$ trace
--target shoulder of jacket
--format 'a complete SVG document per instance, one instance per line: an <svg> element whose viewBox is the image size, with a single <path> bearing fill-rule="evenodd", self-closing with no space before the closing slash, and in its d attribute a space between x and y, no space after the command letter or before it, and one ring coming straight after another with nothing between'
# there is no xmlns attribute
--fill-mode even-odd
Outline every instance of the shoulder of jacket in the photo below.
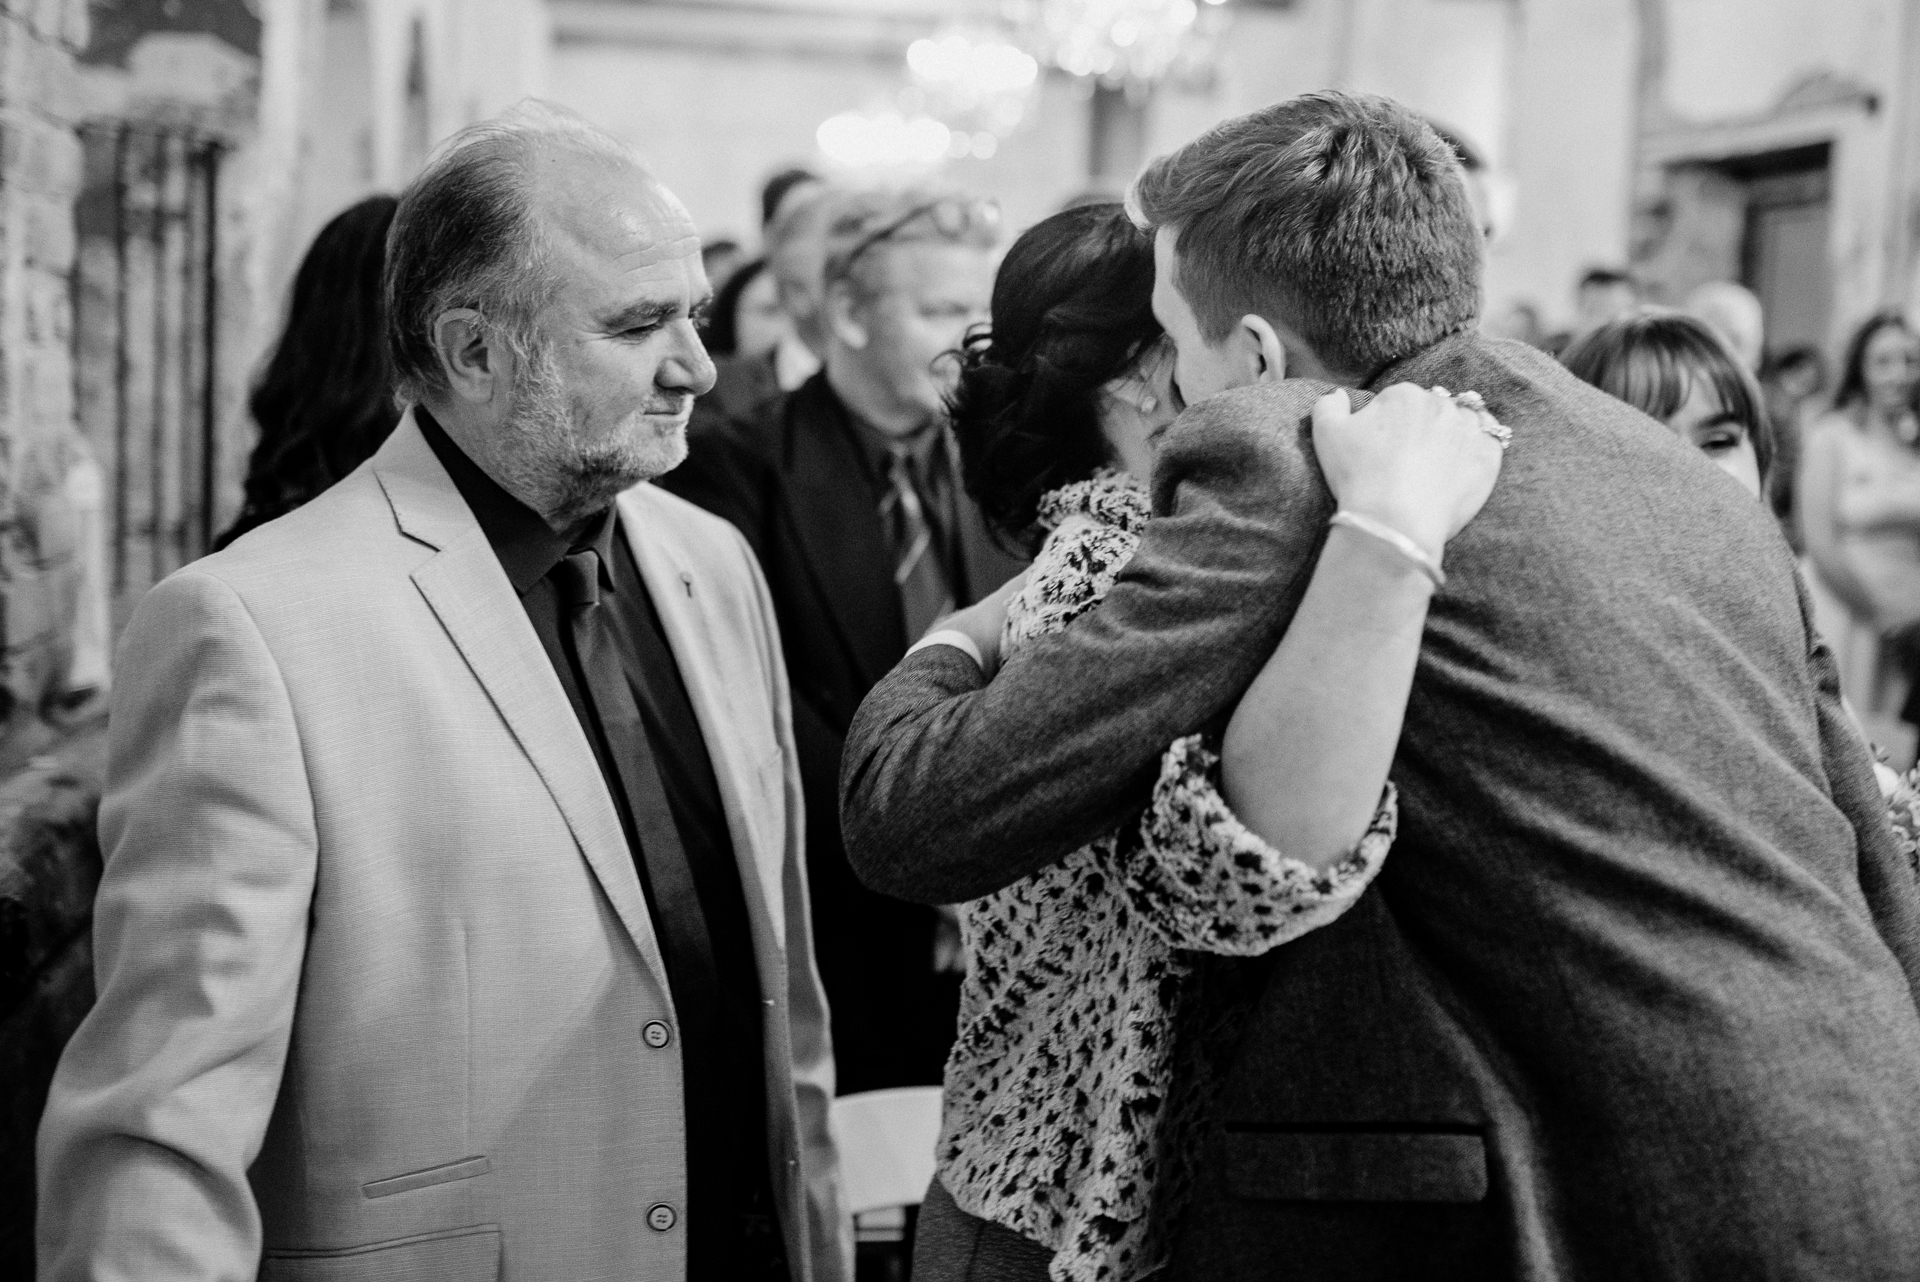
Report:
<svg viewBox="0 0 1920 1282"><path fill-rule="evenodd" d="M646 482L627 491L627 497L637 505L645 520L647 537L666 537L679 547L686 559L711 565L717 558L732 561L751 556L746 539L731 522L664 488L655 482Z"/></svg>

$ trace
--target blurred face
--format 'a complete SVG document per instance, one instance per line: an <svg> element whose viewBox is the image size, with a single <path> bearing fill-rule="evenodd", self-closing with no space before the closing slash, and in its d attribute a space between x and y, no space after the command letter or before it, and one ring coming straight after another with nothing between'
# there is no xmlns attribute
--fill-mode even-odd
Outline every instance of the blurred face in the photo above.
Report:
<svg viewBox="0 0 1920 1282"><path fill-rule="evenodd" d="M1249 362L1245 346L1229 339L1217 344L1204 337L1199 320L1177 285L1179 263L1175 229L1159 228L1155 235L1155 277L1151 309L1175 348L1173 379L1182 402L1191 404L1231 388L1250 385L1258 379L1258 368Z"/></svg>
<svg viewBox="0 0 1920 1282"><path fill-rule="evenodd" d="M1757 452L1747 426L1726 409L1708 380L1696 378L1691 381L1686 400L1665 422L1667 427L1683 440L1707 455L1714 463L1738 481L1757 499L1761 496L1762 488Z"/></svg>
<svg viewBox="0 0 1920 1282"><path fill-rule="evenodd" d="M1579 325L1582 331L1595 329L1634 310L1637 304L1636 292L1630 283L1619 283L1584 285L1578 291L1577 306Z"/></svg>
<svg viewBox="0 0 1920 1282"><path fill-rule="evenodd" d="M874 247L862 277L867 296L852 300L841 334L845 357L860 366L866 384L882 403L868 414L879 427L912 430L944 412L944 400L958 374L957 363L947 355L959 347L970 327L987 320L995 260L991 249L939 241L902 241Z"/></svg>
<svg viewBox="0 0 1920 1282"><path fill-rule="evenodd" d="M1869 342L1864 354L1864 376L1870 402L1874 407L1891 411L1909 403L1915 388L1920 382L1920 338L1899 325L1884 325L1876 332Z"/></svg>
<svg viewBox="0 0 1920 1282"><path fill-rule="evenodd" d="M670 470L686 457L685 431L693 398L713 386L713 367L696 332L693 317L710 295L693 223L673 195L640 169L568 156L543 169L541 217L560 288L535 320L533 352L514 382L508 427L519 466L537 471L543 491L557 494L560 516L582 517L603 509L618 492Z"/></svg>
<svg viewBox="0 0 1920 1282"><path fill-rule="evenodd" d="M1151 476L1153 459L1162 437L1179 414L1178 398L1173 385L1174 352L1171 341L1163 336L1146 350L1129 373L1104 387L1100 411L1100 424L1117 466L1143 480Z"/></svg>
<svg viewBox="0 0 1920 1282"><path fill-rule="evenodd" d="M737 298L735 319L735 350L742 357L758 356L774 348L790 329L790 322L780 306L777 283L771 273L763 270L755 276Z"/></svg>

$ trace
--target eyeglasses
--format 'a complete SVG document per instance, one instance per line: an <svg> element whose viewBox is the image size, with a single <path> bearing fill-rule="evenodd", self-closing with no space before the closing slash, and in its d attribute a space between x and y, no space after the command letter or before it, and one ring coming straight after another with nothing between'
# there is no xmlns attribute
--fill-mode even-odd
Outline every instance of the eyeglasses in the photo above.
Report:
<svg viewBox="0 0 1920 1282"><path fill-rule="evenodd" d="M913 206L903 214L862 236L839 261L836 276L843 278L849 274L856 261L871 248L895 236L919 219L926 218L943 237L954 240L975 231L997 232L1001 216L997 203L989 199L968 199L956 197L943 197Z"/></svg>

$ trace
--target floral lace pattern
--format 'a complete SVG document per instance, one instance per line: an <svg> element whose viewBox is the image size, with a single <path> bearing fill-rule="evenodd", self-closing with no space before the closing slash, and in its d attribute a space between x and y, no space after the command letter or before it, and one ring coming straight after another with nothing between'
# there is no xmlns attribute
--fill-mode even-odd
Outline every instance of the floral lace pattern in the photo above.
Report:
<svg viewBox="0 0 1920 1282"><path fill-rule="evenodd" d="M1173 1091L1177 1031L1195 994L1193 950L1251 956L1335 919L1370 885L1393 839L1396 811L1390 785L1367 835L1346 859L1322 873L1283 856L1238 822L1217 790L1217 756L1192 735L1167 750L1149 808L1140 821L1003 890L961 906L968 963L957 1041L948 1064L939 1164L942 1183L963 1210L1006 1226L1054 1250L1050 1276L1062 1282L1133 1282L1166 1263L1168 1227L1190 1177L1183 1165L1207 1098L1197 1091ZM1131 476L1108 470L1048 494L1040 513L1051 532L1007 618L1006 651L1061 629L1104 596L1135 549L1150 511L1146 492Z"/></svg>
<svg viewBox="0 0 1920 1282"><path fill-rule="evenodd" d="M1916 767L1901 777L1886 800L1889 818L1897 844L1914 874L1916 882L1920 882L1920 767Z"/></svg>

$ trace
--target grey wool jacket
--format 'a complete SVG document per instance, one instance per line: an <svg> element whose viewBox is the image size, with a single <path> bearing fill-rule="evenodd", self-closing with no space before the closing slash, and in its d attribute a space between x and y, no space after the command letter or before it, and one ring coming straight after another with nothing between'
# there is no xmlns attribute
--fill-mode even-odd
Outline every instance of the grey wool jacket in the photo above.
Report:
<svg viewBox="0 0 1920 1282"><path fill-rule="evenodd" d="M1353 1278L1776 1279L1920 1277L1920 901L1888 828L1865 747L1841 709L1832 660L1815 634L1791 554L1763 506L1659 425L1520 345L1459 334L1376 378L1479 391L1515 436L1492 500L1447 549L1448 584L1434 598L1393 777L1401 791L1401 835L1376 885L1346 918L1255 963L1211 962L1220 984L1252 993L1216 1104L1172 1276ZM1155 521L1101 608L1012 658L990 684L957 652L939 646L910 656L872 691L853 726L843 767L843 816L850 858L873 888L926 903L972 898L1044 866L1138 810L1165 744L1224 718L1279 641L1310 579L1333 503L1313 458L1307 411L1325 387L1295 382L1234 391L1192 407L1166 436L1153 481Z"/></svg>

